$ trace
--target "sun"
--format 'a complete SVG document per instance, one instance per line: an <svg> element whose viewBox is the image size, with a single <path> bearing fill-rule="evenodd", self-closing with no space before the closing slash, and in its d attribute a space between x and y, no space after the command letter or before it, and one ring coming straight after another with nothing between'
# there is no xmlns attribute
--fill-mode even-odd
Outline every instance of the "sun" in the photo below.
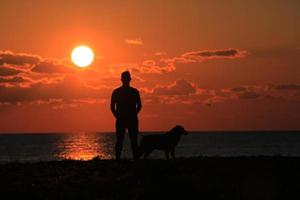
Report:
<svg viewBox="0 0 300 200"><path fill-rule="evenodd" d="M90 48L86 46L81 45L73 49L72 54L71 52L71 57L72 61L76 66L81 67L86 67L90 65L93 62L94 58L94 54L91 48Z"/></svg>

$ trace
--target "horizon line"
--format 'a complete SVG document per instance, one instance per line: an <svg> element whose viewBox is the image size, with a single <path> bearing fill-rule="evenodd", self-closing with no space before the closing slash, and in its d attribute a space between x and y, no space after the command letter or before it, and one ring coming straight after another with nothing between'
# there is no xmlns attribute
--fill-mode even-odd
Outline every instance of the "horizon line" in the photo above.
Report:
<svg viewBox="0 0 300 200"><path fill-rule="evenodd" d="M46 131L42 132L36 131L28 132L30 131L22 132L17 132L13 131L15 132L0 132L0 135L17 134L41 134L41 135L44 134L115 134L115 131ZM277 129L273 130L269 129L248 129L244 130L192 130L187 132L194 133L208 133L217 132L222 133L222 132L226 133L233 132L231 133L244 132L300 132L300 130L292 129ZM147 130L145 131L141 131L138 133L163 133L168 131L170 130L157 130L151 131Z"/></svg>

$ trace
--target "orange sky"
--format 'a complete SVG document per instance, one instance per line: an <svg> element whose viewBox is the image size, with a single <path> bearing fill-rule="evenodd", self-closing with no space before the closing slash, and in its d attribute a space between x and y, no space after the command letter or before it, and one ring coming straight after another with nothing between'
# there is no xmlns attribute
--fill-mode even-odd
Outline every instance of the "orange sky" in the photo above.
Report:
<svg viewBox="0 0 300 200"><path fill-rule="evenodd" d="M109 101L112 90L120 85L119 77L122 70L130 70L133 76L132 85L140 90L143 106L140 116L140 127L141 131L152 130L166 130L177 124L181 124L189 130L199 130L300 129L300 2L296 0L254 0L250 1L238 0L227 1L217 0L173 1L175 0L131 1L67 0L63 1L57 0L2 0L0 16L0 132L114 131L114 120L109 109ZM70 54L73 48L81 44L89 45L94 51L96 58L93 64L85 69L80 69L71 63Z"/></svg>

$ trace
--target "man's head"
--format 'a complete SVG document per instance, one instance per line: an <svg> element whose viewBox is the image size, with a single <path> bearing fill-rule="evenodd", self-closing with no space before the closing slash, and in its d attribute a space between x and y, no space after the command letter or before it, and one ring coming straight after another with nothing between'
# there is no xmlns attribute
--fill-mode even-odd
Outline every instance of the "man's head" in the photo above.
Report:
<svg viewBox="0 0 300 200"><path fill-rule="evenodd" d="M124 71L121 75L121 80L123 84L128 85L130 83L131 79L131 77L129 71Z"/></svg>

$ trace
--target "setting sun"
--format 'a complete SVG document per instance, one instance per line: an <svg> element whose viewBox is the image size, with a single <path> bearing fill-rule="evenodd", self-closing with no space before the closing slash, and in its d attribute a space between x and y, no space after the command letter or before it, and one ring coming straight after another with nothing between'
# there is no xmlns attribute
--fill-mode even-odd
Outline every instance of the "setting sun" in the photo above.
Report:
<svg viewBox="0 0 300 200"><path fill-rule="evenodd" d="M86 46L77 46L72 52L71 57L72 61L76 66L81 67L86 67L90 65L93 61L94 59L94 55L93 50Z"/></svg>

